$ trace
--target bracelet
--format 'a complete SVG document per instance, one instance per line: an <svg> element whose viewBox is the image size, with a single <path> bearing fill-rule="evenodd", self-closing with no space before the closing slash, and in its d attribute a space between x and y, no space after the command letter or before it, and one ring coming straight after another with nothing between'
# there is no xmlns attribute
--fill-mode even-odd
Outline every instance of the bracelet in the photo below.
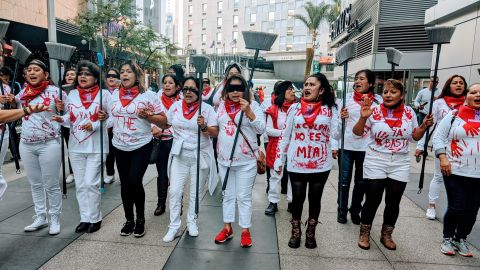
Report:
<svg viewBox="0 0 480 270"><path fill-rule="evenodd" d="M23 107L22 110L23 108L24 116L29 116L31 114L28 110L27 107Z"/></svg>

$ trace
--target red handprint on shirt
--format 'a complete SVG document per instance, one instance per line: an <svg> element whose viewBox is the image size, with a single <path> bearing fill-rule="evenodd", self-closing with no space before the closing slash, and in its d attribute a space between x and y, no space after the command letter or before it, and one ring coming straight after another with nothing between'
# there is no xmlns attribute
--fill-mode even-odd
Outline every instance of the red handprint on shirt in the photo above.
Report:
<svg viewBox="0 0 480 270"><path fill-rule="evenodd" d="M452 156L457 158L461 156L462 156L463 149L458 145L459 140L453 139L452 138L451 145L451 150Z"/></svg>
<svg viewBox="0 0 480 270"><path fill-rule="evenodd" d="M70 110L69 116L71 123L75 123L76 122L76 118L75 114L71 111Z"/></svg>
<svg viewBox="0 0 480 270"><path fill-rule="evenodd" d="M98 121L98 113L99 109L97 106L93 114L90 111L89 113L90 117L89 117L92 122L94 122Z"/></svg>
<svg viewBox="0 0 480 270"><path fill-rule="evenodd" d="M45 97L43 100L43 105L48 106L50 106L51 100L49 97Z"/></svg>
<svg viewBox="0 0 480 270"><path fill-rule="evenodd" d="M479 132L478 127L476 127L467 123L466 122L463 126L464 130L466 131L466 135L468 136L472 136L473 137L480 134L480 130Z"/></svg>

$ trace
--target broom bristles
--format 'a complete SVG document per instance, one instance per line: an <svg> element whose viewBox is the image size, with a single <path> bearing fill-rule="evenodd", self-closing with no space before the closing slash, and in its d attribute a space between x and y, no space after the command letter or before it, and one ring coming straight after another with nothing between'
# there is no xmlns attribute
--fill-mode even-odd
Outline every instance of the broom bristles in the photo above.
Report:
<svg viewBox="0 0 480 270"><path fill-rule="evenodd" d="M436 26L434 27L426 27L425 29L430 43L433 44L443 44L450 43L451 38L454 32L456 27L454 26Z"/></svg>
<svg viewBox="0 0 480 270"><path fill-rule="evenodd" d="M10 22L2 21L0 21L0 40L3 40L5 36L9 26Z"/></svg>
<svg viewBox="0 0 480 270"><path fill-rule="evenodd" d="M76 47L64 44L51 42L45 42L46 47L49 54L49 58L52 59L59 60L64 62L68 62L76 49Z"/></svg>
<svg viewBox="0 0 480 270"><path fill-rule="evenodd" d="M354 58L356 49L356 42L349 42L338 49L336 53L336 57L337 65L341 65L345 63L347 61L353 58Z"/></svg>
<svg viewBox="0 0 480 270"><path fill-rule="evenodd" d="M27 49L24 45L19 42L15 40L12 40L12 49L13 47L12 53L12 57L17 60L20 64L25 65L25 64L27 60L30 56L32 54L30 50Z"/></svg>
<svg viewBox="0 0 480 270"><path fill-rule="evenodd" d="M400 51L392 47L388 47L386 48L385 49L388 63L398 66L400 62L403 55L404 54Z"/></svg>
<svg viewBox="0 0 480 270"><path fill-rule="evenodd" d="M195 68L197 73L205 73L205 72L210 61L210 60L207 56L201 55L194 55L192 56L191 57L192 64Z"/></svg>
<svg viewBox="0 0 480 270"><path fill-rule="evenodd" d="M246 49L248 49L270 51L272 46L277 38L278 35L276 34L269 33L265 32L249 31L242 31L242 33L245 44Z"/></svg>

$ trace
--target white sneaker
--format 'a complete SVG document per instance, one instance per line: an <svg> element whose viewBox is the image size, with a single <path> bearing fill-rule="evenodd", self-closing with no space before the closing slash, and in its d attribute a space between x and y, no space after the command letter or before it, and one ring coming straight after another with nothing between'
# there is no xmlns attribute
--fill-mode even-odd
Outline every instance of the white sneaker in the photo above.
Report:
<svg viewBox="0 0 480 270"><path fill-rule="evenodd" d="M106 175L104 179L104 183L106 184L110 184L114 182L115 178L114 175Z"/></svg>
<svg viewBox="0 0 480 270"><path fill-rule="evenodd" d="M45 215L39 215L37 216L33 216L34 222L31 224L25 227L24 230L26 232L32 232L48 226L48 222Z"/></svg>
<svg viewBox="0 0 480 270"><path fill-rule="evenodd" d="M68 184L74 182L74 175L73 174L69 174L66 179L66 183Z"/></svg>
<svg viewBox="0 0 480 270"><path fill-rule="evenodd" d="M169 229L166 235L164 236L163 241L166 242L171 242L176 238L181 236L181 232L179 230L175 229Z"/></svg>
<svg viewBox="0 0 480 270"><path fill-rule="evenodd" d="M195 237L196 237L200 234L199 233L197 224L193 223L187 225L187 229L190 236Z"/></svg>
<svg viewBox="0 0 480 270"><path fill-rule="evenodd" d="M427 219L434 220L436 219L436 212L435 208L429 207L428 209L427 207L426 215Z"/></svg>
<svg viewBox="0 0 480 270"><path fill-rule="evenodd" d="M56 235L60 233L60 219L59 215L51 215L50 225L49 232L50 235Z"/></svg>

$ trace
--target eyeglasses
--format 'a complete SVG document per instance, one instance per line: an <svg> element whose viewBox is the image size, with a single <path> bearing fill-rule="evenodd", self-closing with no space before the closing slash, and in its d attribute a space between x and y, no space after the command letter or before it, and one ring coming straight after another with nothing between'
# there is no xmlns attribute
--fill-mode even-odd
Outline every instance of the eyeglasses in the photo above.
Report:
<svg viewBox="0 0 480 270"><path fill-rule="evenodd" d="M196 88L192 87L185 87L182 89L182 93L183 92L185 93L189 91L196 94L198 93L198 90Z"/></svg>
<svg viewBox="0 0 480 270"><path fill-rule="evenodd" d="M78 73L78 76L88 76L86 77L90 76L93 76L93 74L89 72L85 71L82 71Z"/></svg>
<svg viewBox="0 0 480 270"><path fill-rule="evenodd" d="M245 92L245 86L243 85L227 85L226 90L227 93L234 92Z"/></svg>
<svg viewBox="0 0 480 270"><path fill-rule="evenodd" d="M120 77L116 74L108 74L107 73L106 78L118 78Z"/></svg>

